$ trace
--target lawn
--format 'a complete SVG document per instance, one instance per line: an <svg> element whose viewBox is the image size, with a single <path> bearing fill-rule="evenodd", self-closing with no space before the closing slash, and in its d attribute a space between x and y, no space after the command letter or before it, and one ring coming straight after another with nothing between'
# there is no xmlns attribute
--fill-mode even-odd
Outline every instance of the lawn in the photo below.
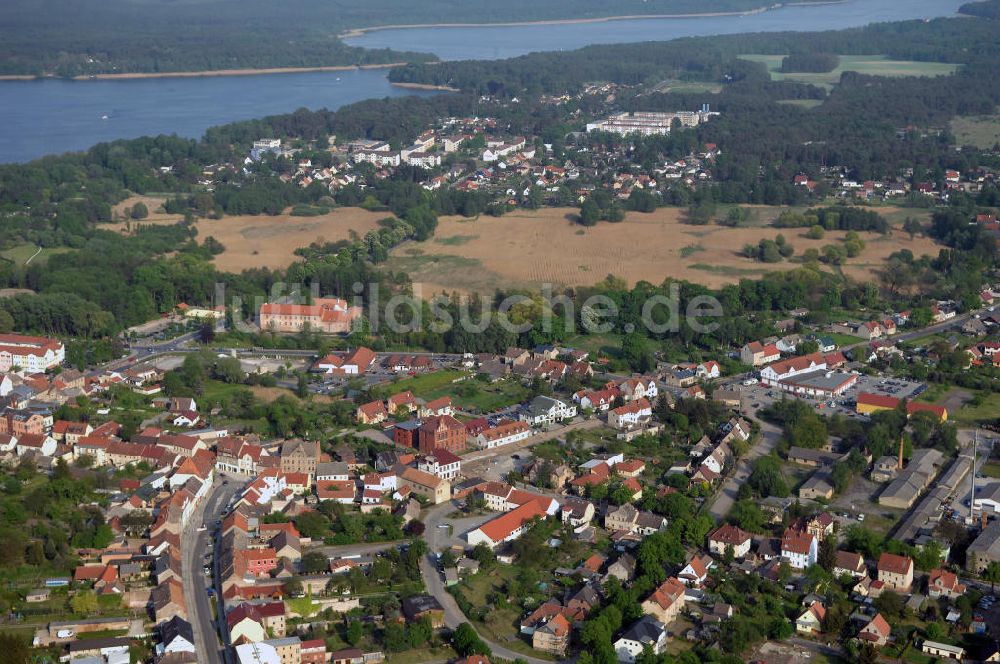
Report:
<svg viewBox="0 0 1000 664"><path fill-rule="evenodd" d="M246 385L223 383L225 382L214 380L208 380L204 382L202 396L198 399L202 399L207 403L215 403L227 398L236 393L247 389Z"/></svg>
<svg viewBox="0 0 1000 664"><path fill-rule="evenodd" d="M32 264L38 263L43 265L51 256L72 251L68 247L44 248L39 252L37 246L29 244L22 244L6 250L0 251L0 257L8 260L17 265L23 265L30 259ZM37 256L34 255L38 252Z"/></svg>
<svg viewBox="0 0 1000 664"><path fill-rule="evenodd" d="M959 65L946 63L893 60L881 55L841 56L839 66L830 72L818 73L784 73L780 71L783 55L740 55L741 59L765 63L773 80L789 80L819 86L828 90L839 83L842 73L851 71L874 76L897 77L950 75L958 69Z"/></svg>
<svg viewBox="0 0 1000 664"><path fill-rule="evenodd" d="M838 333L823 333L818 336L829 337L839 347L849 346L864 341L862 338L846 334Z"/></svg>
<svg viewBox="0 0 1000 664"><path fill-rule="evenodd" d="M982 465L979 471L981 474L991 478L1000 478L1000 462L991 461Z"/></svg>
<svg viewBox="0 0 1000 664"><path fill-rule="evenodd" d="M530 390L515 379L507 379L493 384L481 382L477 380L468 380L431 392L425 397L429 400L445 396L451 396L455 405L460 409L472 412L487 413L499 410L525 401L530 395Z"/></svg>
<svg viewBox="0 0 1000 664"><path fill-rule="evenodd" d="M441 390L453 385L456 381L471 376L470 372L463 370L448 369L419 375L399 380L372 390L372 396L376 398L383 398L406 391L411 391L417 397L426 398L430 393Z"/></svg>
<svg viewBox="0 0 1000 664"><path fill-rule="evenodd" d="M529 643L519 636L519 625L523 612L518 601L523 598L510 598L512 602L504 606L494 606L484 621L475 621L476 628L485 638L501 643L511 650L536 657L555 660L555 658L534 650ZM475 607L485 606L488 602L487 597L490 593L501 591L507 579L517 575L516 568L508 566L499 566L489 572L483 572L466 578L459 586L464 597Z"/></svg>

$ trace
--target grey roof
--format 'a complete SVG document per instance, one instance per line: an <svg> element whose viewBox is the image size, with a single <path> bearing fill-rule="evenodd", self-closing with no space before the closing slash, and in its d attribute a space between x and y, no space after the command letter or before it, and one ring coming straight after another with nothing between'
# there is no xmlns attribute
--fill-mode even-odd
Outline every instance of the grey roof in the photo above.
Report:
<svg viewBox="0 0 1000 664"><path fill-rule="evenodd" d="M841 455L816 449L804 448L796 446L791 446L787 454L789 460L801 459L821 464L826 463L832 463L840 459Z"/></svg>
<svg viewBox="0 0 1000 664"><path fill-rule="evenodd" d="M665 625L651 616L646 615L634 624L622 634L621 638L645 644L654 644L658 641L665 630Z"/></svg>
<svg viewBox="0 0 1000 664"><path fill-rule="evenodd" d="M1000 557L1000 521L993 519L969 546L967 550L967 555L972 553L985 554L992 558Z"/></svg>
<svg viewBox="0 0 1000 664"><path fill-rule="evenodd" d="M428 611L439 611L443 609L439 602L433 596L427 595L418 595L403 599L401 603L401 608L404 615L408 617L412 617L420 613Z"/></svg>
<svg viewBox="0 0 1000 664"><path fill-rule="evenodd" d="M193 628L189 622L178 616L175 616L168 621L160 625L161 640L165 645L169 645L178 637L185 639L188 643L194 644Z"/></svg>
<svg viewBox="0 0 1000 664"><path fill-rule="evenodd" d="M343 462L324 462L317 464L316 471L316 476L348 475L349 473L348 465Z"/></svg>

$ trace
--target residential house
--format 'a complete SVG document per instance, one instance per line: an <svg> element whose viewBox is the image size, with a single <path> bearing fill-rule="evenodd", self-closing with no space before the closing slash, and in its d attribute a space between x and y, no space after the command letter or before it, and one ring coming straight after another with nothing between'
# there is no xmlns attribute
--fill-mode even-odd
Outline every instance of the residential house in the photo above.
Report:
<svg viewBox="0 0 1000 664"><path fill-rule="evenodd" d="M912 590L914 567L914 562L910 557L887 553L882 553L878 561L877 567L878 573L877 577L879 581L883 582L888 589L903 593L908 593Z"/></svg>
<svg viewBox="0 0 1000 664"><path fill-rule="evenodd" d="M858 638L879 647L885 646L888 642L891 632L891 628L889 624L881 614L877 613L861 630L858 635Z"/></svg>
<svg viewBox="0 0 1000 664"><path fill-rule="evenodd" d="M508 512L489 521L478 528L468 533L467 539L471 547L481 543L493 550L501 544L518 538L528 529L535 519L543 519L549 514L540 501L532 500Z"/></svg>
<svg viewBox="0 0 1000 664"><path fill-rule="evenodd" d="M838 550L835 555L835 562L832 571L833 576L839 578L846 574L856 578L861 578L867 576L867 568L864 561L864 557L858 553Z"/></svg>
<svg viewBox="0 0 1000 664"><path fill-rule="evenodd" d="M818 553L818 539L811 534L792 529L788 529L782 538L780 554L789 564L792 568L802 570L816 564Z"/></svg>
<svg viewBox="0 0 1000 664"><path fill-rule="evenodd" d="M707 555L695 554L685 566L677 575L677 579L686 586L697 588L702 586L707 579L709 569L714 566L714 561Z"/></svg>
<svg viewBox="0 0 1000 664"><path fill-rule="evenodd" d="M764 344L758 341L754 341L744 345L741 349L740 354L741 362L755 368L761 366L771 363L780 359L780 352L775 344Z"/></svg>
<svg viewBox="0 0 1000 664"><path fill-rule="evenodd" d="M685 604L685 585L675 577L670 577L659 586L642 602L641 607L644 614L652 616L664 624L668 624L677 619Z"/></svg>
<svg viewBox="0 0 1000 664"><path fill-rule="evenodd" d="M313 478L320 459L320 447L319 442L294 439L283 443L280 455L280 468L282 473L303 473Z"/></svg>
<svg viewBox="0 0 1000 664"><path fill-rule="evenodd" d="M642 653L648 651L655 655L665 652L668 638L667 631L663 623L648 615L643 617L627 629L613 644L618 661L624 664L633 664Z"/></svg>
<svg viewBox="0 0 1000 664"><path fill-rule="evenodd" d="M713 554L724 557L727 549L732 549L734 557L743 558L749 553L752 540L751 535L736 526L729 524L724 524L711 534L708 539L709 551Z"/></svg>
<svg viewBox="0 0 1000 664"><path fill-rule="evenodd" d="M575 404L545 396L536 396L520 415L520 419L535 427L550 425L576 416L577 408Z"/></svg>
<svg viewBox="0 0 1000 664"><path fill-rule="evenodd" d="M644 397L631 401L620 407L611 409L608 414L608 424L613 428L620 430L630 429L643 425L651 419L652 415L652 407L648 400Z"/></svg>
<svg viewBox="0 0 1000 664"><path fill-rule="evenodd" d="M967 589L966 585L961 583L957 575L953 572L940 568L931 571L928 578L928 596L932 599L943 597L954 600L963 595Z"/></svg>
<svg viewBox="0 0 1000 664"><path fill-rule="evenodd" d="M451 485L449 481L414 468L406 468L400 473L398 484L400 488L408 486L414 493L425 497L433 504L439 504L451 499Z"/></svg>
<svg viewBox="0 0 1000 664"><path fill-rule="evenodd" d="M475 438L477 446L483 449L490 449L504 445L519 442L528 438L532 434L529 425L521 420L501 423L496 426L482 430Z"/></svg>
<svg viewBox="0 0 1000 664"><path fill-rule="evenodd" d="M795 627L797 632L802 634L813 635L822 633L823 629L823 623L826 613L826 609L821 602L817 601L810 604L801 615L797 618Z"/></svg>
<svg viewBox="0 0 1000 664"><path fill-rule="evenodd" d="M438 477L441 479L452 481L460 474L461 468L461 458L446 449L434 449L425 457L418 462L418 469Z"/></svg>

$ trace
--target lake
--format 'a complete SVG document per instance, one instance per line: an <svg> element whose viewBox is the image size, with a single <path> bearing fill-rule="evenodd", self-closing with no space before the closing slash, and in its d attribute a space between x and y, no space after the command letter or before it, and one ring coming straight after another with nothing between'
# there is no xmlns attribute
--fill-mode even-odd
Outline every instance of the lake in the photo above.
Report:
<svg viewBox="0 0 1000 664"><path fill-rule="evenodd" d="M21 162L49 154L86 149L98 142L164 133L197 138L210 126L308 108L335 108L364 99L411 94L436 94L390 86L384 70L346 71L235 76L72 81L54 79L0 82L0 163ZM538 50L576 49L589 44L664 40L687 36L785 30L808 31L854 27L876 22L952 15L965 0L850 0L846 3L812 6L789 6L755 15L631 20L556 25L394 29L375 31L347 40L354 45L376 48L391 47L405 50L432 51L444 59L490 59L511 57Z"/></svg>

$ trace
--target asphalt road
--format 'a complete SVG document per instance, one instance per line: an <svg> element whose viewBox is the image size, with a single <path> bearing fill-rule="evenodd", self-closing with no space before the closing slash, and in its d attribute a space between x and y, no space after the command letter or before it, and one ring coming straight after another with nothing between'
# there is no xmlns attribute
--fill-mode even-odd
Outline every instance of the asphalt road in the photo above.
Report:
<svg viewBox="0 0 1000 664"><path fill-rule="evenodd" d="M207 591L213 579L203 573L204 560L214 523L222 514L239 485L231 481L223 485L221 477L216 482L208 495L195 510L182 534L181 544L183 572L183 586L189 621L192 625L200 663L221 664L224 660L221 652L216 625ZM217 565L213 558L213 571L217 573ZM199 528L204 526L206 530L199 532Z"/></svg>

